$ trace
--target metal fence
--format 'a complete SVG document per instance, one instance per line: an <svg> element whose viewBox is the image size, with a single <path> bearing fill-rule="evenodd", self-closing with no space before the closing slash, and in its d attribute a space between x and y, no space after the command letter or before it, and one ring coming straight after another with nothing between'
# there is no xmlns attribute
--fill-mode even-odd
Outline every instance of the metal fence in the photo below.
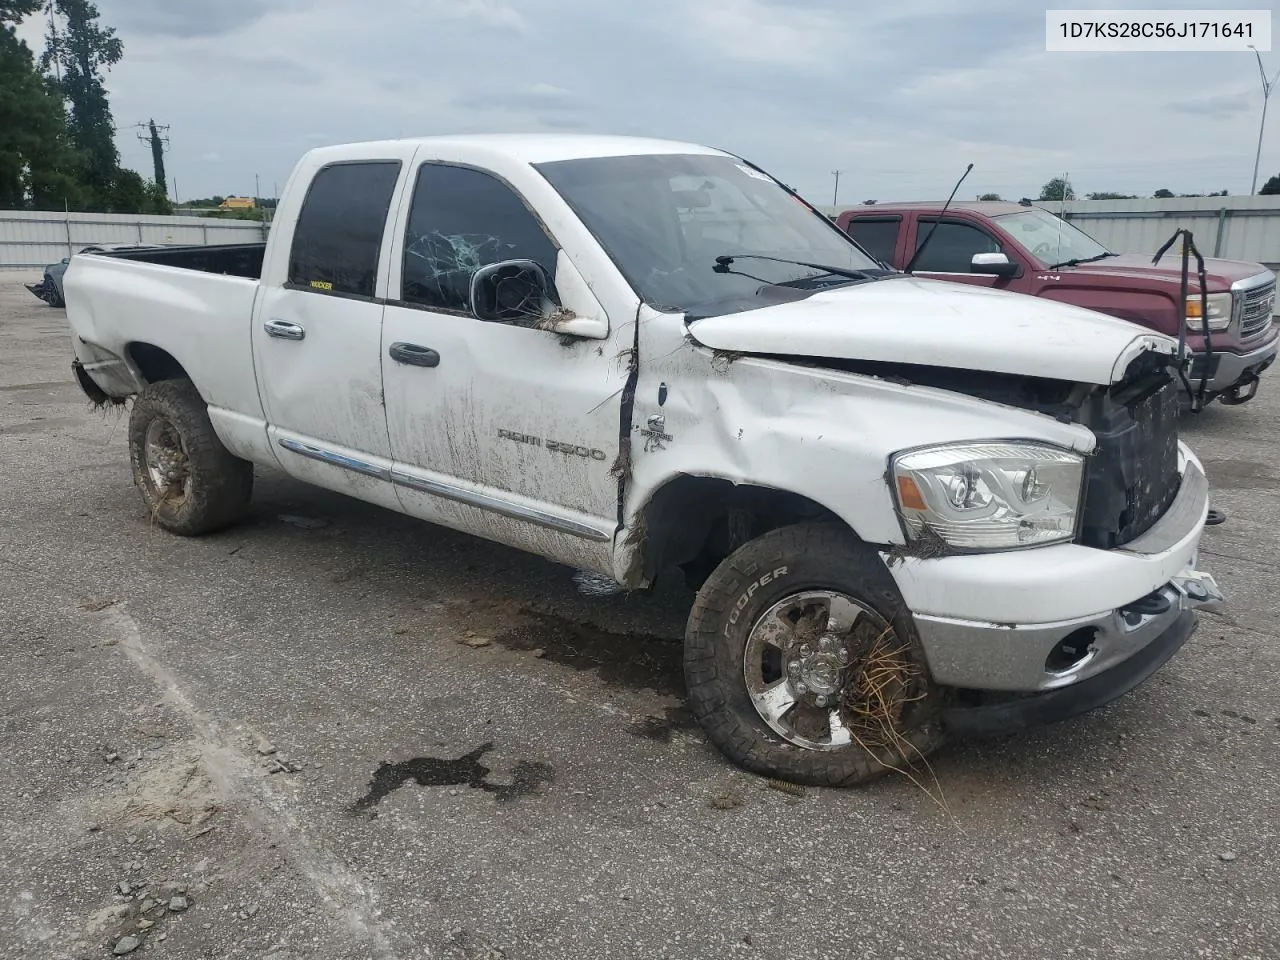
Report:
<svg viewBox="0 0 1280 960"><path fill-rule="evenodd" d="M1252 197L1223 197L1047 202L1038 205L1061 215L1114 252L1152 254L1180 227L1193 231L1197 246L1203 255L1262 263L1274 269L1280 265L1280 196L1256 196Z"/></svg>
<svg viewBox="0 0 1280 960"><path fill-rule="evenodd" d="M182 245L203 245L258 242L265 238L267 226L258 222L184 216L163 216L34 211L0 211L0 269L39 268L73 254L87 245L101 243L152 243Z"/></svg>

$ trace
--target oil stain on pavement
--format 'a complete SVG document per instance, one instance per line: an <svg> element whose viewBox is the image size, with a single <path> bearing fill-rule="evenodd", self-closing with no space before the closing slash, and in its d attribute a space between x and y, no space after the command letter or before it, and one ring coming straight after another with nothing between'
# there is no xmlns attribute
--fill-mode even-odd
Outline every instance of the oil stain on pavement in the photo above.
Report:
<svg viewBox="0 0 1280 960"><path fill-rule="evenodd" d="M480 759L493 748L492 742L487 742L469 753L455 759L420 757L393 763L384 762L376 769L370 781L368 792L351 805L352 812L359 813L371 808L393 791L411 781L423 786L465 786L494 794L497 800L504 803L539 791L554 780L554 772L550 764L520 760L513 769L511 782L507 784L489 782L490 769Z"/></svg>

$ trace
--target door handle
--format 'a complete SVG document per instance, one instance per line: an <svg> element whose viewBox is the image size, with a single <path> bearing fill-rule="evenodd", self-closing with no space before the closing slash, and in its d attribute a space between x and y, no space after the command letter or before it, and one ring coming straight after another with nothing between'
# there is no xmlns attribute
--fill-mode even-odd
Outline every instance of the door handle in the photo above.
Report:
<svg viewBox="0 0 1280 960"><path fill-rule="evenodd" d="M424 367L437 367L440 361L439 353L435 350L420 345L403 342L396 342L391 344L388 352L391 358L399 363Z"/></svg>
<svg viewBox="0 0 1280 960"><path fill-rule="evenodd" d="M305 329L299 324L278 319L270 319L264 323L264 329L268 336L281 339L300 341L305 338Z"/></svg>

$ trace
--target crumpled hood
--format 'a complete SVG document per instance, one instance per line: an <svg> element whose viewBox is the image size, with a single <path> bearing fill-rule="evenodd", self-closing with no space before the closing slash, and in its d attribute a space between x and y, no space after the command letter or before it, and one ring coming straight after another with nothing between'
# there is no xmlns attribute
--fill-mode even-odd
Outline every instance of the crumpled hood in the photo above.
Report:
<svg viewBox="0 0 1280 960"><path fill-rule="evenodd" d="M914 364L1048 378L1103 385L1120 381L1131 361L1146 350L1175 354L1177 341L1128 322L1058 302L976 286L905 276L897 276L814 294L803 300L692 321L689 328L694 340L712 349L732 352Z"/></svg>

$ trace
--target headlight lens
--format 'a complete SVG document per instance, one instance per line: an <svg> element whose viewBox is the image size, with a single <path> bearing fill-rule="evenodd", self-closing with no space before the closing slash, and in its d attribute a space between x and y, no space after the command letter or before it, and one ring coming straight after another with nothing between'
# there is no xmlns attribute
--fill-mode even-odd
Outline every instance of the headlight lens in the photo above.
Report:
<svg viewBox="0 0 1280 960"><path fill-rule="evenodd" d="M1082 488L1084 458L1075 452L1030 442L1005 441L947 445L904 452L893 457L894 492L908 537L914 541L939 536L947 545L961 550L980 551L1043 545L1075 538Z"/></svg>
<svg viewBox="0 0 1280 960"><path fill-rule="evenodd" d="M1207 301L1209 330L1214 331L1225 330L1231 322L1233 302L1231 292L1208 294ZM1188 295L1186 306L1188 329L1195 331L1204 331L1200 294Z"/></svg>

